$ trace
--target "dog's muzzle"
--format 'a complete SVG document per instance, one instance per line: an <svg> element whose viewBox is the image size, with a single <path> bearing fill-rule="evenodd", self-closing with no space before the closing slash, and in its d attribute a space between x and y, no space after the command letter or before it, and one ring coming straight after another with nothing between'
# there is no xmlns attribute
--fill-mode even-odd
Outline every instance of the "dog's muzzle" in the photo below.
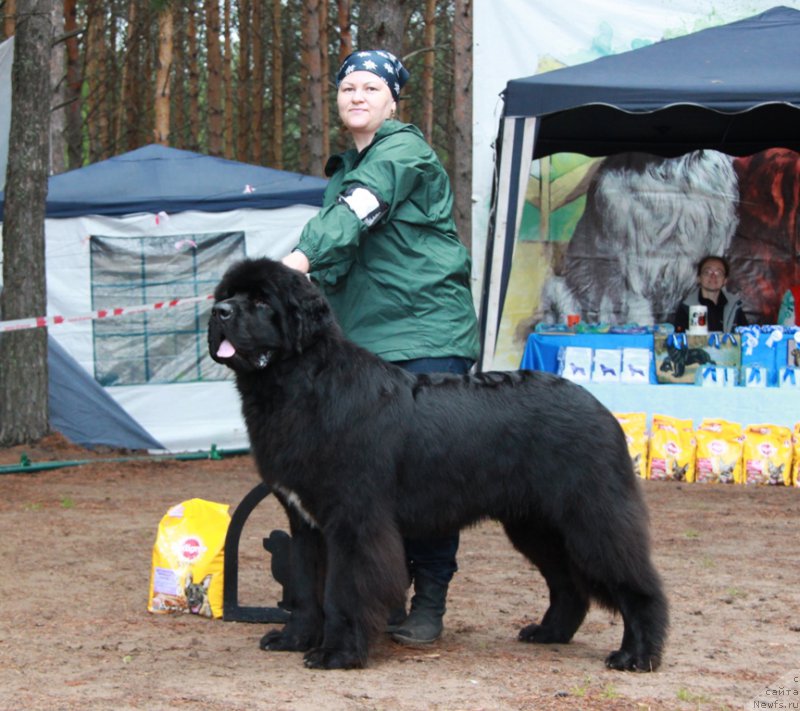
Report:
<svg viewBox="0 0 800 711"><path fill-rule="evenodd" d="M225 335L225 324L231 322L235 312L234 307L229 303L223 301L217 303L212 307L211 318L217 322L216 327L219 332L220 340L215 350L211 353L215 360L222 362L232 367L231 359L238 355L240 362L247 363L252 369L265 369L269 364L272 357L272 351L255 354L249 356L238 352L236 348Z"/></svg>

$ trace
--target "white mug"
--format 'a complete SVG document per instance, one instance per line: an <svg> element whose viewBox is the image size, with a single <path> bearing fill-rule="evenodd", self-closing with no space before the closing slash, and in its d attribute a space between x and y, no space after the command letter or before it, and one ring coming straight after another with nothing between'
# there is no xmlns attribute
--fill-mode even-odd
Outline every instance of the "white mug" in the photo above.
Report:
<svg viewBox="0 0 800 711"><path fill-rule="evenodd" d="M708 318L707 307L702 305L694 305L689 307L689 324L688 333L703 335L708 333Z"/></svg>

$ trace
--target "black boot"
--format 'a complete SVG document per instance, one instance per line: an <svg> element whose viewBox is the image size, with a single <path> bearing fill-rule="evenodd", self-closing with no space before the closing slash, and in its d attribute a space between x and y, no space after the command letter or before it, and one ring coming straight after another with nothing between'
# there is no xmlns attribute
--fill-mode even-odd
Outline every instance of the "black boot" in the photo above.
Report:
<svg viewBox="0 0 800 711"><path fill-rule="evenodd" d="M387 622L386 631L391 633L396 631L405 621L407 617L405 607L400 607L390 610Z"/></svg>
<svg viewBox="0 0 800 711"><path fill-rule="evenodd" d="M414 581L414 594L411 601L411 608L408 617L392 633L392 639L400 643L410 645L423 645L432 643L440 637L443 629L442 619L446 609L445 604L448 586L426 576L416 575Z"/></svg>

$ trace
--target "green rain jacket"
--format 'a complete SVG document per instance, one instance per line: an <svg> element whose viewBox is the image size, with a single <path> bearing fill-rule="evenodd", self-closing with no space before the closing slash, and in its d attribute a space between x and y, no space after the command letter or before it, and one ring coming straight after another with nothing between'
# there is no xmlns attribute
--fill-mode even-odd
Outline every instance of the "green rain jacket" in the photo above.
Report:
<svg viewBox="0 0 800 711"><path fill-rule="evenodd" d="M354 342L391 362L418 358L459 356L475 360L478 355L477 322L470 289L470 257L457 235L452 215L453 197L448 177L435 153L415 126L387 119L376 134L371 144L360 153L355 148L330 158L325 170L330 179L321 210L303 229L298 246L311 262L311 276L323 289L346 335ZM370 215L344 199L355 191L369 197Z"/></svg>

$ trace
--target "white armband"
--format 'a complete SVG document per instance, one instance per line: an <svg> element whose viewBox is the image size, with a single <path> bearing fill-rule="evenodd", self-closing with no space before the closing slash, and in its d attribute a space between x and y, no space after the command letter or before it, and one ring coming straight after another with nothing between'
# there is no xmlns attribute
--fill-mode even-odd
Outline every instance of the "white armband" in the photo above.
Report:
<svg viewBox="0 0 800 711"><path fill-rule="evenodd" d="M337 202L347 205L358 218L369 228L388 212L388 205L366 187L360 185L356 185L349 188L343 193L338 196Z"/></svg>

